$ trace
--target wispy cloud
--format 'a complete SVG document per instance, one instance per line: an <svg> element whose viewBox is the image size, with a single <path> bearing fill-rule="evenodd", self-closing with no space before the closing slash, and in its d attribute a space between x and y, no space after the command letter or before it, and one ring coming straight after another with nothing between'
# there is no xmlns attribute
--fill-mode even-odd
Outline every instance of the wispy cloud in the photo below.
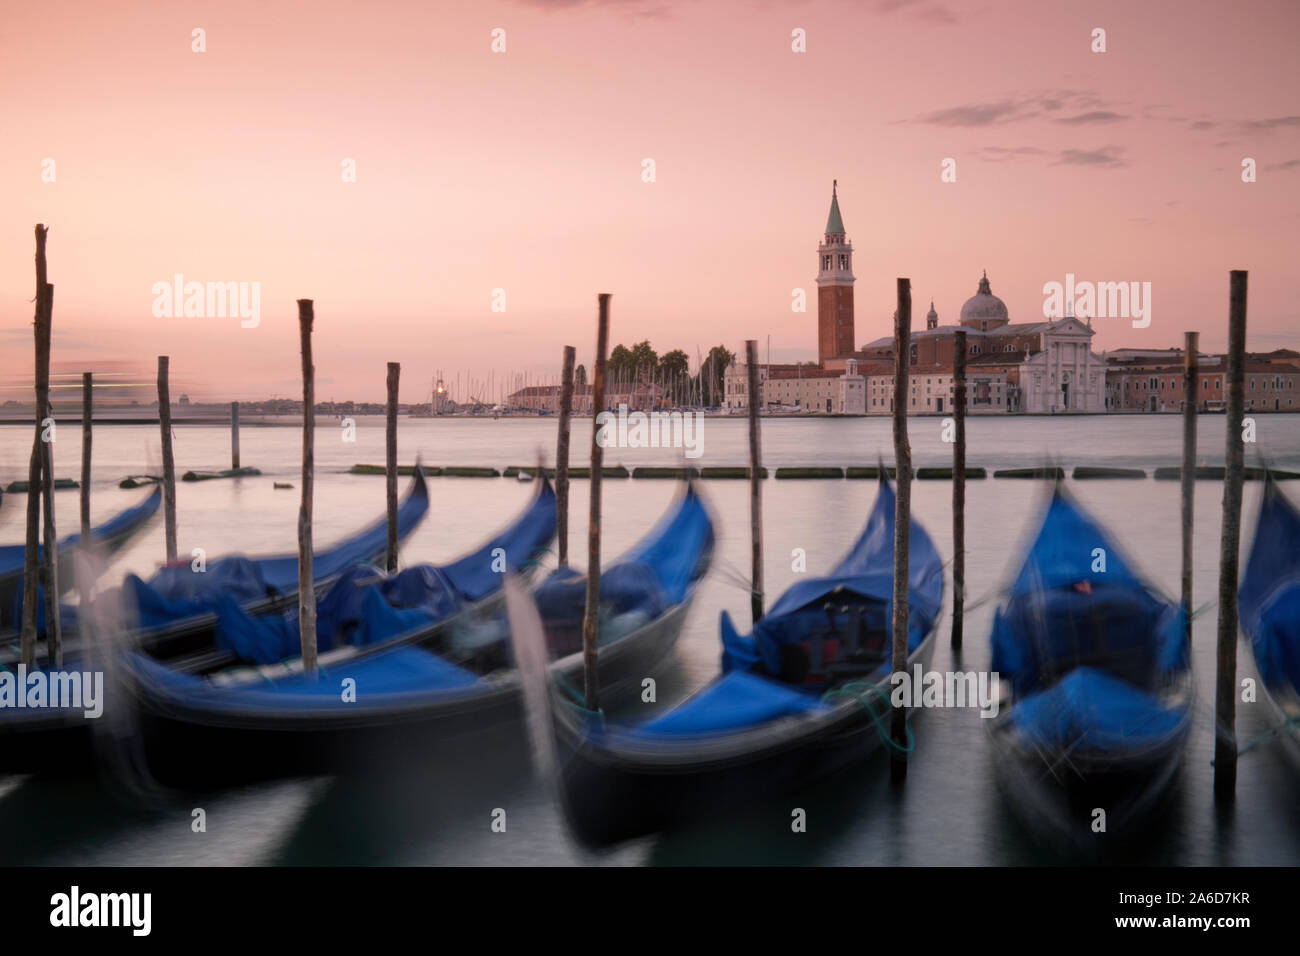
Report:
<svg viewBox="0 0 1300 956"><path fill-rule="evenodd" d="M1098 110L1053 120L1057 123L1071 125L1104 124L1125 121L1131 117L1111 111Z"/></svg>
<svg viewBox="0 0 1300 956"><path fill-rule="evenodd" d="M976 157L983 161L1028 163L1048 159L1048 165L1079 165L1103 167L1118 167L1127 165L1120 155L1123 151L1122 147L1108 146L1092 150L1073 149L1051 150L1030 146L1005 147L1001 146L987 146L974 150Z"/></svg>
<svg viewBox="0 0 1300 956"><path fill-rule="evenodd" d="M1244 131L1271 131L1277 129L1300 129L1300 115L1291 115L1286 116L1255 120L1245 120L1238 123L1239 127Z"/></svg>
<svg viewBox="0 0 1300 956"><path fill-rule="evenodd" d="M981 103L971 103L935 110L915 118L916 123L954 127L983 127L1039 118L1069 109L1085 111L1070 117L1054 118L1057 122L1080 124L1114 122L1128 117L1100 108L1105 105L1091 92L1064 90L1023 96L1018 98L1008 97Z"/></svg>
<svg viewBox="0 0 1300 956"><path fill-rule="evenodd" d="M669 16L669 7L675 4L670 0L514 0L515 3L540 9L557 11L584 8L603 8L617 10L640 19L659 19Z"/></svg>
<svg viewBox="0 0 1300 956"><path fill-rule="evenodd" d="M1018 105L1009 100L1005 100L994 103L971 104L935 111L920 117L920 122L936 125L953 126L985 126L1015 118L1019 110Z"/></svg>
<svg viewBox="0 0 1300 956"><path fill-rule="evenodd" d="M994 162L1019 161L1027 161L1048 154L1047 150L1036 147L1027 146L1013 147L990 146L980 148L975 151L976 156L981 159Z"/></svg>
<svg viewBox="0 0 1300 956"><path fill-rule="evenodd" d="M1067 149L1061 151L1054 165L1078 165L1116 168L1126 164L1119 155L1124 150L1120 147L1108 146L1093 150Z"/></svg>
<svg viewBox="0 0 1300 956"><path fill-rule="evenodd" d="M900 13L931 22L951 24L957 22L957 18L949 7L934 0L877 0L872 7L878 12L887 14Z"/></svg>
<svg viewBox="0 0 1300 956"><path fill-rule="evenodd" d="M1300 168L1300 157L1277 163L1264 166L1264 170L1276 171Z"/></svg>

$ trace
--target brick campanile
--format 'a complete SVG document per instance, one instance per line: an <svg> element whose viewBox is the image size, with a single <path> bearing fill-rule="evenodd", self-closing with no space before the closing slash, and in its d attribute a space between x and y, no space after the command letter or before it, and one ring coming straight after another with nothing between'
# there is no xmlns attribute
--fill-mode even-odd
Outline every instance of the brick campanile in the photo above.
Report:
<svg viewBox="0 0 1300 956"><path fill-rule="evenodd" d="M838 203L837 182L834 180L831 205L823 241L818 248L819 259L818 288L818 348L819 362L824 364L827 359L848 355L855 351L852 255L852 245L847 241Z"/></svg>

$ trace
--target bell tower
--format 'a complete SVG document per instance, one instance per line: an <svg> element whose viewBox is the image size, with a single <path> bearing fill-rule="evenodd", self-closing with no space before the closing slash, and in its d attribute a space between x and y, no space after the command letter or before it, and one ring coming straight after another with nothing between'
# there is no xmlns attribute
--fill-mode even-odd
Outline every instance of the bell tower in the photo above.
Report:
<svg viewBox="0 0 1300 956"><path fill-rule="evenodd" d="M833 181L832 200L823 242L818 246L819 270L817 279L818 291L818 347L819 363L824 364L826 360L852 354L855 350L852 257L852 246L847 240L838 202L837 181Z"/></svg>

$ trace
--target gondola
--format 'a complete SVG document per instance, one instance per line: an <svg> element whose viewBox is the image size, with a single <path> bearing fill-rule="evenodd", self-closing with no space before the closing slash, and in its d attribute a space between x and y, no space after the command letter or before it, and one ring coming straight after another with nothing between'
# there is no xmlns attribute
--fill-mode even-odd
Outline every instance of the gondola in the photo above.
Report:
<svg viewBox="0 0 1300 956"><path fill-rule="evenodd" d="M427 604L416 611L394 607L370 583L359 601L370 628L321 653L317 679L304 675L301 657L271 665L180 670L141 652L126 655L123 668L138 706L140 759L151 781L178 789L203 789L274 776L403 767L460 746L477 760L491 750L483 741L522 740L519 723L523 713L518 672L510 666L508 633L500 616L432 613ZM602 600L602 676L614 690L636 686L674 644L699 580L708 568L713 546L712 521L696 490L690 487L643 541L602 573L602 581L618 582ZM581 618L584 579L562 568L537 586L542 600L551 604L556 646L562 649L571 638L572 620ZM571 680L581 673L582 654L566 653L554 666ZM475 573L490 577L498 594L506 575L489 570L485 553Z"/></svg>
<svg viewBox="0 0 1300 956"><path fill-rule="evenodd" d="M123 586L95 597L105 619L126 631L115 639L123 644L174 657L222 660L222 652L213 645L221 606L252 614L269 613L297 602L297 557L285 555L256 558L230 556L208 563L203 573L197 573L188 560L165 566L146 582L129 574ZM84 708L46 706L38 708L0 707L0 772L83 770L92 760L90 726L101 720L87 720ZM50 678L103 681L107 707L114 707L114 681L103 676L107 665L101 642L84 645L79 627L80 607L66 604L60 609L63 624L64 668L53 670L44 641L37 644L36 668ZM386 549L386 521L382 519L335 546L316 551L314 568L317 590L326 589L357 563L380 560ZM398 510L398 540L407 538L428 510L428 488L422 472L419 468ZM29 678L17 640L0 647L0 671ZM160 492L156 489L145 502L156 509ZM39 614L43 629L43 607Z"/></svg>
<svg viewBox="0 0 1300 956"><path fill-rule="evenodd" d="M91 531L93 551L101 557L108 557L120 550L157 513L161 499L161 489L155 489L138 503L124 510ZM26 549L24 544L0 546L0 642L9 636L6 632L16 630L21 624L24 572ZM75 586L75 556L80 550L80 532L62 538L57 547L60 592L66 592ZM38 603L39 624L43 631L44 603L43 597Z"/></svg>
<svg viewBox="0 0 1300 956"><path fill-rule="evenodd" d="M1266 481L1254 538L1239 593L1241 629L1249 644L1259 673L1263 699L1289 759L1300 768L1300 515L1270 475Z"/></svg>
<svg viewBox="0 0 1300 956"><path fill-rule="evenodd" d="M889 713L895 495L883 476L874 506L856 543L827 576L800 582L784 593L749 636L739 635L724 611L721 621L723 674L684 702L645 723L618 725L581 708L562 687L546 682L544 673L530 668L530 708L541 702L539 751L554 753L553 772L570 828L585 845L602 846L726 811L745 802L806 786L867 757L881 747ZM942 563L928 533L913 519L910 529L908 667L929 662L943 591ZM512 621L516 641L528 641L531 628Z"/></svg>
<svg viewBox="0 0 1300 956"><path fill-rule="evenodd" d="M1150 588L1105 530L1074 501L1058 481L1034 544L993 624L991 670L1000 676L1000 712L989 724L997 778L1009 802L1034 834L1057 849L1072 852L1102 849L1102 834L1129 834L1160 805L1181 762L1192 719L1193 688L1185 616L1180 606Z"/></svg>
<svg viewBox="0 0 1300 956"><path fill-rule="evenodd" d="M187 557L161 567L148 581L128 573L121 588L102 598L113 606L113 617L121 613L130 642L146 647L163 647L171 654L200 650L210 645L217 619L216 610L219 601L236 600L248 613L256 614L296 604L298 592L298 561L296 553L253 557L235 554L204 563L201 570ZM316 591L323 591L351 566L380 560L386 551L387 519L381 518L330 548L315 550L313 568ZM399 541L405 540L424 518L429 508L428 488L422 469L418 468L398 508L397 527ZM81 611L75 604L61 606L65 656L77 656L81 650L78 620ZM0 648L0 665L13 666L19 659L15 648ZM43 635L43 611L39 611L40 629ZM47 648L38 646L38 656L43 657Z"/></svg>

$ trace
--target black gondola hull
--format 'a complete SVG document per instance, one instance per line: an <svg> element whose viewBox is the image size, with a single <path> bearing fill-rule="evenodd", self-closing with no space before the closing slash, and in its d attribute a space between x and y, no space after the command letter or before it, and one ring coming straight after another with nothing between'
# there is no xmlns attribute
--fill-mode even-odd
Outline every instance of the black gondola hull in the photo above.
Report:
<svg viewBox="0 0 1300 956"><path fill-rule="evenodd" d="M556 705L554 721L564 809L573 832L583 843L596 848L720 815L758 799L790 793L823 780L866 759L885 747L882 737L890 722L887 707L877 706L875 722L863 704L850 702L837 706L829 718L808 723L806 732L758 731L746 733L744 742L723 752L707 753L684 742L674 753L665 749L652 753L593 744L562 702ZM935 637L931 632L909 659L909 666L928 666ZM888 678L876 687L888 696ZM920 712L912 708L909 719Z"/></svg>
<svg viewBox="0 0 1300 956"><path fill-rule="evenodd" d="M220 715L185 709L151 695L142 684L132 688L138 703L137 731L130 743L139 753L121 764L144 769L144 784L184 790L204 790L277 777L318 774L362 775L410 768L413 761L423 770L435 770L440 761L462 757L524 759L527 742L522 730L524 711L521 684L513 671L464 692L419 705L351 712L338 706L316 714ZM643 679L653 676L676 642L689 605L683 603L642 628L602 648L599 671L603 696L613 701L639 690ZM581 680L582 661L580 653L555 663L555 672L569 682Z"/></svg>

